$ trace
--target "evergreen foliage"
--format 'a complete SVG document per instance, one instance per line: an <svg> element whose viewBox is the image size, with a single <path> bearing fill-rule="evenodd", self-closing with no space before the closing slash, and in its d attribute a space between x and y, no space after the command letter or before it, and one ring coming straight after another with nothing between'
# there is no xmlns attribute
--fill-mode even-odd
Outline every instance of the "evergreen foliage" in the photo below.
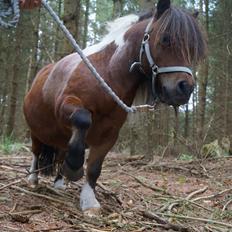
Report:
<svg viewBox="0 0 232 232"><path fill-rule="evenodd" d="M181 107L179 115L179 129L177 133L177 124L172 108L162 106L157 111L130 117L122 130L121 136L115 148L116 150L134 153L146 153L150 155L165 152L193 155L200 155L202 146L217 139L220 143L223 137L232 141L232 81L231 77L232 69L232 0L175 0L171 1L176 5L187 8L193 12L196 8L200 13L200 19L208 34L208 58L196 71L197 86L188 106ZM0 137L10 136L22 140L29 136L22 114L22 104L24 96L39 69L46 64L56 61L71 51L64 37L45 10L41 8L30 11L22 11L19 26L15 29L0 29ZM49 2L57 13L70 28L78 42L83 48L100 41L106 31L106 23L119 16L146 11L148 9L142 9L149 1L153 7L153 1L126 0L115 0L111 1L105 0L81 0L75 1L75 9L72 1L57 0Z"/></svg>

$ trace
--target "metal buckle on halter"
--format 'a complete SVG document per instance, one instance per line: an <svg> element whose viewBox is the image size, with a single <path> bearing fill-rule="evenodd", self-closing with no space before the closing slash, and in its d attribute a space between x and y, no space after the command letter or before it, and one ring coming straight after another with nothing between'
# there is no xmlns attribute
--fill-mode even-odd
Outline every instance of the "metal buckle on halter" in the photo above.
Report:
<svg viewBox="0 0 232 232"><path fill-rule="evenodd" d="M142 43L144 44L148 42L150 39L150 35L147 33L145 33L143 39Z"/></svg>
<svg viewBox="0 0 232 232"><path fill-rule="evenodd" d="M156 76L158 73L158 67L155 63L151 68L152 70L152 74Z"/></svg>
<svg viewBox="0 0 232 232"><path fill-rule="evenodd" d="M151 85L152 95L155 100L157 97L155 89L155 85L156 79L158 72L158 66L155 64L151 67L152 71Z"/></svg>

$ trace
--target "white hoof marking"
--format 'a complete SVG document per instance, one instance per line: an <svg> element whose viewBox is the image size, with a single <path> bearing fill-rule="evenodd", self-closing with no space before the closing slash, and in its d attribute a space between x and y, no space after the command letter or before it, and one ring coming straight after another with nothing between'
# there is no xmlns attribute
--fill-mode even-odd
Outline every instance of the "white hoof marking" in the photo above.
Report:
<svg viewBox="0 0 232 232"><path fill-rule="evenodd" d="M100 209L100 204L97 200L95 196L94 192L91 186L87 183L82 187L82 190L80 196L80 206L81 210L87 214L88 210L94 211L92 210L99 211Z"/></svg>
<svg viewBox="0 0 232 232"><path fill-rule="evenodd" d="M28 178L28 180L29 184L34 185L38 185L38 175L35 173L31 174L30 174Z"/></svg>
<svg viewBox="0 0 232 232"><path fill-rule="evenodd" d="M54 188L64 190L66 189L66 186L64 182L64 178L60 178L62 179L57 179L59 180L55 181L54 186Z"/></svg>

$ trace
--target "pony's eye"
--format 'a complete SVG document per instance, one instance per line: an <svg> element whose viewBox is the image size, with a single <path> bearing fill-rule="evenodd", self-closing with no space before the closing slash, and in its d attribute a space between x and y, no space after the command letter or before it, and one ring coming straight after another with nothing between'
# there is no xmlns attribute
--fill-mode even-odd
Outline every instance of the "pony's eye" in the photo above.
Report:
<svg viewBox="0 0 232 232"><path fill-rule="evenodd" d="M163 35L160 42L162 46L169 47L170 47L171 43L170 38L170 36L166 34L164 35Z"/></svg>

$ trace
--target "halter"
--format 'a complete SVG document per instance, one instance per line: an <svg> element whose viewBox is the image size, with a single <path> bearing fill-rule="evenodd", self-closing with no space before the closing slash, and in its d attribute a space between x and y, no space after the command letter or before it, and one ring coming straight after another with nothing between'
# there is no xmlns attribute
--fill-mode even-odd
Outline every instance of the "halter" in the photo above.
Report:
<svg viewBox="0 0 232 232"><path fill-rule="evenodd" d="M152 94L155 100L158 97L156 93L155 88L156 77L160 74L165 73L184 72L192 76L193 78L193 74L191 69L187 67L183 66L174 66L160 67L155 63L150 50L149 39L150 41L150 33L152 32L151 28L152 22L153 24L153 19L151 19L151 20L148 24L145 30L143 40L141 44L139 59L139 62L135 62L131 65L130 70L131 73L135 67L138 66L139 66L140 70L141 71L145 74L144 70L142 67L142 58L143 54L145 54L152 72L152 76L151 81L152 87L151 85Z"/></svg>

